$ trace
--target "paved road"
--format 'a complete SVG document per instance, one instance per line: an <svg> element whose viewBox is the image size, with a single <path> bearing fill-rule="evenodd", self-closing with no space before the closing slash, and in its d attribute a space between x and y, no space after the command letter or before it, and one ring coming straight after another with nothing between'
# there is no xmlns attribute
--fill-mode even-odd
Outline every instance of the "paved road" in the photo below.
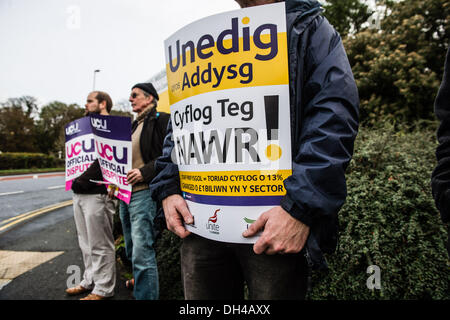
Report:
<svg viewBox="0 0 450 320"><path fill-rule="evenodd" d="M31 219L27 219L10 227L0 231L0 300L18 300L27 299L52 300L77 299L80 297L69 297L65 295L68 280L73 283L77 281L77 272L83 273L83 262L77 239L72 206L68 206L41 214ZM72 193L64 191L64 174L53 174L0 177L0 229L12 221L18 221L16 217L27 212L72 199ZM126 270L119 263L115 299L127 300L132 298L131 293L125 288L123 275Z"/></svg>
<svg viewBox="0 0 450 320"><path fill-rule="evenodd" d="M82 257L78 245L72 207L66 207L33 219L33 223L28 222L5 233L0 236L0 251L5 250L17 252L24 251L29 252L64 252L55 258L36 267L16 277L0 290L0 300L20 300L24 299L39 300L73 300L81 297L69 297L65 295L65 291L69 277L76 274L73 272L67 273L69 266L78 266L83 271ZM125 288L123 275L125 271L121 265L117 264L118 270L116 292L113 300L127 300L132 299L131 292Z"/></svg>
<svg viewBox="0 0 450 320"><path fill-rule="evenodd" d="M47 174L10 176L4 177L0 177L0 221L2 221L20 214L72 199L72 191L65 191L65 180L64 173L49 173Z"/></svg>

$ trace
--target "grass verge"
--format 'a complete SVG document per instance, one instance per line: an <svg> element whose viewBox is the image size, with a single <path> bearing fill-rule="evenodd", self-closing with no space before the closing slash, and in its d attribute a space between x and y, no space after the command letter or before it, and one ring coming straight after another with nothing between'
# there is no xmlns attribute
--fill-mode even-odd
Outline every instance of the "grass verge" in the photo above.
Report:
<svg viewBox="0 0 450 320"><path fill-rule="evenodd" d="M66 168L32 168L30 169L20 169L4 170L0 170L0 176L15 175L26 174L39 173L58 172L64 172Z"/></svg>

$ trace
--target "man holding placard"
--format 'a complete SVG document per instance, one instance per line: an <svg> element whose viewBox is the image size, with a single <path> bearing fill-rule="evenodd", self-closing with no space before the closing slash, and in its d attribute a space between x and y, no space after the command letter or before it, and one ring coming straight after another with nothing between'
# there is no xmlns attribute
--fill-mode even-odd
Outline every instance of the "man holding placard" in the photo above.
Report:
<svg viewBox="0 0 450 320"><path fill-rule="evenodd" d="M182 238L181 259L185 299L220 299L243 298L244 281L248 285L250 299L303 299L306 293L308 268L327 268L322 252L334 252L337 240L337 214L346 197L345 169L350 161L357 132L359 99L353 75L339 35L322 15L320 4L312 0L257 0L236 0L244 9L206 18L183 28L168 39L165 44L171 118L162 156L156 163L157 176L151 183L152 197L162 203L168 229Z"/></svg>
<svg viewBox="0 0 450 320"><path fill-rule="evenodd" d="M116 210L117 201L108 198L106 186L95 181L103 181L102 172L97 158L81 175L72 181L74 217L76 225L79 243L83 258L85 269L82 282L77 286L65 290L70 295L76 295L92 291L89 295L80 300L101 300L113 296L116 281L115 250L113 232L113 216ZM96 114L108 116L112 106L112 100L106 92L95 91L88 94L86 105L86 116Z"/></svg>
<svg viewBox="0 0 450 320"><path fill-rule="evenodd" d="M122 224L126 253L132 264L134 278L127 287L133 287L134 295L137 300L155 300L159 298L158 272L154 247L155 233L153 222L156 214L156 203L150 198L149 184L156 174L154 163L157 157L161 155L163 142L169 117L166 113L157 112L157 105L158 95L152 83L137 83L132 89L129 100L131 104L133 112L137 113L137 117L132 126L132 169L127 172L127 183L132 186L131 198L129 202L120 201L120 217Z"/></svg>

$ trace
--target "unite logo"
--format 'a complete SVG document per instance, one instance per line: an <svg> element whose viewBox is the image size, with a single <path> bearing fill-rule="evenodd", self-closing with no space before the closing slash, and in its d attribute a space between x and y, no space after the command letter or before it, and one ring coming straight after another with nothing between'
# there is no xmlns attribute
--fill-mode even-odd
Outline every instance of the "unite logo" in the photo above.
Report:
<svg viewBox="0 0 450 320"><path fill-rule="evenodd" d="M68 136L72 135L81 131L79 128L79 124L77 123L75 123L69 126L65 129L66 135L68 135Z"/></svg>
<svg viewBox="0 0 450 320"><path fill-rule="evenodd" d="M103 119L93 118L91 116L91 125L99 131L108 132L110 132L111 131L107 129L107 123L106 119L101 120Z"/></svg>
<svg viewBox="0 0 450 320"><path fill-rule="evenodd" d="M217 224L218 219L217 214L220 210L221 209L217 209L214 213L214 215L209 218L207 223L206 225L206 229L211 233L215 234L219 234L220 232L220 228L219 224Z"/></svg>

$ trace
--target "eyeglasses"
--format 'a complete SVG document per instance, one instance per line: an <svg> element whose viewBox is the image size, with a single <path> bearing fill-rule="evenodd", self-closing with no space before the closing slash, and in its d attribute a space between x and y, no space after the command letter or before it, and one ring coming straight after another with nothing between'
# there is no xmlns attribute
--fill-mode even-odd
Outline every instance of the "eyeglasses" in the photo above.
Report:
<svg viewBox="0 0 450 320"><path fill-rule="evenodd" d="M134 92L132 93L131 93L130 97L131 95L131 98L135 99L139 94Z"/></svg>

